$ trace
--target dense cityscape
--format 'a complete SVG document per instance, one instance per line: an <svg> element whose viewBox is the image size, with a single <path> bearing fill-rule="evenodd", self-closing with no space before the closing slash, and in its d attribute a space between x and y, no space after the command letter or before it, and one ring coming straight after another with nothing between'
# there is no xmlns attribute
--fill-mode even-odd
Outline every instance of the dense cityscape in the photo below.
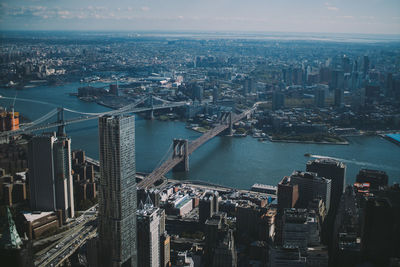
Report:
<svg viewBox="0 0 400 267"><path fill-rule="evenodd" d="M400 122L400 50L397 42L362 42L282 40L249 39L245 36L218 38L208 34L179 36L106 34L99 36L88 33L69 34L68 40L52 33L3 34L0 60L1 82L5 92L13 93L2 97L1 134L1 164L2 233L1 240L2 256L10 266L398 266L400 259L398 237L400 233L400 200L399 175L390 178L385 170L360 168L356 177L346 177L346 163L331 157L317 157L307 152L304 156L310 158L301 170L287 169L277 184L266 184L261 179L250 188L235 188L210 182L170 179L169 172L190 172L190 155L213 138L255 138L261 143L272 142L349 146L352 136L377 136L393 143L390 148L398 151ZM135 136L135 117L161 121L183 121L188 129L200 134L195 140L176 138L159 164L150 174L136 168L136 159L141 157L134 147L141 137ZM72 110L66 105L40 117L18 110L19 104L18 93L44 87L54 88L76 82L80 83L68 97L107 107L108 111L96 113ZM93 158L80 148L72 149L73 139L68 136L69 124L98 120L98 158ZM63 114L74 112L74 117Z"/></svg>
<svg viewBox="0 0 400 267"><path fill-rule="evenodd" d="M188 266L192 267L213 266L400 266L400 39L389 35L241 33L137 31L133 32L37 31L2 31L0 35L0 258L3 266L145 266L159 267Z"/></svg>

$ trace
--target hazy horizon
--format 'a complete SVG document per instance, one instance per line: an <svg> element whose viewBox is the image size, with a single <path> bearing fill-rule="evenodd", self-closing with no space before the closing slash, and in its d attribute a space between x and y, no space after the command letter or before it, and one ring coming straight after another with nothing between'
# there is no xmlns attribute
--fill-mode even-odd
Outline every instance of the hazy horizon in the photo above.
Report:
<svg viewBox="0 0 400 267"><path fill-rule="evenodd" d="M396 0L354 0L350 1L340 0L325 1L311 0L302 1L288 0L281 1L257 0L242 1L238 0L204 0L200 1L164 0L141 0L137 1L121 0L114 1L98 0L72 0L68 1L62 0L53 1L47 0L5 0L0 3L0 30L17 31L24 30L37 31L155 31L180 32L184 31L201 32L271 32L290 33L361 34L375 34L396 35L400 34L400 2Z"/></svg>

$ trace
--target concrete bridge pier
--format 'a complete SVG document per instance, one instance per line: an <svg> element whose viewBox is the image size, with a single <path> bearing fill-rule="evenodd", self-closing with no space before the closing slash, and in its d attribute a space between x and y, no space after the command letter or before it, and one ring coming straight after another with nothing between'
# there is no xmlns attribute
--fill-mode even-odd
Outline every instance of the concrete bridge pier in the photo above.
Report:
<svg viewBox="0 0 400 267"><path fill-rule="evenodd" d="M152 110L148 111L148 119L153 120L154 120L154 109L150 109Z"/></svg>
<svg viewBox="0 0 400 267"><path fill-rule="evenodd" d="M174 139L173 142L173 158L179 157L183 157L183 160L180 162L174 167L173 167L172 171L177 172L185 172L189 171L189 155L188 148L189 148L187 139Z"/></svg>

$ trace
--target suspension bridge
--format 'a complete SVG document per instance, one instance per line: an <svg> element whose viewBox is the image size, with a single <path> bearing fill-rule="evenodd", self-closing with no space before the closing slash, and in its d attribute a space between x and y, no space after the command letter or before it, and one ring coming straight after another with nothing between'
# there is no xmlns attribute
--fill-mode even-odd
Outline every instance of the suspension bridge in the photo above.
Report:
<svg viewBox="0 0 400 267"><path fill-rule="evenodd" d="M43 116L32 122L21 125L18 130L2 132L0 134L0 138L7 138L12 136L40 131L46 129L58 127L58 131L64 132L67 125L95 119L105 115L119 115L133 113L149 112L151 117L153 117L153 110L170 109L185 106L187 102L170 102L154 96L150 95L142 98L133 103L116 110L113 110L101 113L88 113L74 110L67 108L55 108ZM214 124L212 128L196 139L191 141L184 139L174 139L170 147L155 169L140 182L138 184L138 188L147 188L151 186L157 181L163 178L170 170L179 171L189 171L189 156L199 147L214 137L225 132L228 135L232 135L232 128L233 124L252 114L256 109L259 103L255 103L253 107L238 114L231 112L221 112L217 120ZM77 117L69 119L64 119L64 112L68 112L81 115ZM53 122L43 123L57 115L57 121ZM146 107L137 107L144 103L148 103ZM155 105L155 100L161 104Z"/></svg>
<svg viewBox="0 0 400 267"><path fill-rule="evenodd" d="M214 127L196 139L190 142L186 139L174 139L169 149L162 160L160 162L159 166L154 169L152 173L145 177L142 181L138 183L138 188L147 188L153 185L157 181L163 178L165 174L172 170L179 171L189 171L189 157L196 149L214 137L226 131L226 134L232 135L232 128L233 124L250 115L254 112L258 104L256 103L253 107L239 114L234 114L231 112L222 112L218 121L214 126Z"/></svg>
<svg viewBox="0 0 400 267"><path fill-rule="evenodd" d="M105 115L121 115L131 113L137 113L148 112L153 119L153 113L155 110L176 108L181 107L187 104L186 102L172 102L150 95L149 95L119 109L100 113L89 113L78 111L63 107L55 108L46 114L32 122L21 124L18 130L6 131L0 133L0 138L7 138L22 134L26 134L52 128L64 129L66 125L68 125L95 119ZM80 116L74 118L66 119L65 120L64 113L67 112L80 115ZM48 104L48 103L26 99L18 99L16 100L35 102ZM57 121L44 123L54 117L57 116ZM146 107L137 107L143 103L148 104ZM156 100L159 104L154 104Z"/></svg>

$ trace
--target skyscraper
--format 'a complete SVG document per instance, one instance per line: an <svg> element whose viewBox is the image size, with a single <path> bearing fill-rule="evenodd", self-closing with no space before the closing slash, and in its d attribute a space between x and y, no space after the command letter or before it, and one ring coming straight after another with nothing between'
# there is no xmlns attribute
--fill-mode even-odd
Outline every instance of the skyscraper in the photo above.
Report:
<svg viewBox="0 0 400 267"><path fill-rule="evenodd" d="M317 174L312 172L308 172L294 171L290 177L290 184L298 185L298 191L299 197L296 205L300 208L308 208L309 202L316 198L321 198L324 202L327 210L329 211L330 204L331 186L331 180L321 177L317 176Z"/></svg>
<svg viewBox="0 0 400 267"><path fill-rule="evenodd" d="M318 174L318 176L326 178L332 180L331 193L331 198L330 205L335 211L339 204L341 196L344 190L346 170L346 165L339 161L331 159L316 159L311 161L308 161L306 167L306 171L310 172L314 172Z"/></svg>
<svg viewBox="0 0 400 267"><path fill-rule="evenodd" d="M275 90L272 96L272 108L273 110L277 110L283 108L284 108L285 104L285 96L282 92L276 91Z"/></svg>
<svg viewBox="0 0 400 267"><path fill-rule="evenodd" d="M370 61L368 56L365 55L363 59L363 71L364 77L365 77L369 70L370 65Z"/></svg>
<svg viewBox="0 0 400 267"><path fill-rule="evenodd" d="M344 106L344 93L343 89L339 89L339 88L334 90L334 105L335 107L339 107L340 108Z"/></svg>
<svg viewBox="0 0 400 267"><path fill-rule="evenodd" d="M316 106L322 108L325 106L325 89L321 88L317 88L316 87L314 96L315 104Z"/></svg>
<svg viewBox="0 0 400 267"><path fill-rule="evenodd" d="M141 244L138 248L138 267L159 267L161 255L160 250L160 236L161 220L163 219L162 212L159 208L154 207L148 195L145 205L141 202L138 209L137 214L137 224L138 244Z"/></svg>
<svg viewBox="0 0 400 267"><path fill-rule="evenodd" d="M135 165L135 128L133 116L104 116L99 118L100 166L99 207L99 220L100 262L105 266L137 266L136 214L136 187L135 174L136 170Z"/></svg>
<svg viewBox="0 0 400 267"><path fill-rule="evenodd" d="M379 189L380 186L387 186L389 178L385 171L376 170L362 169L361 169L357 175L356 180L356 182L363 183L370 183L370 188L375 190Z"/></svg>
<svg viewBox="0 0 400 267"><path fill-rule="evenodd" d="M28 148L29 185L30 189L30 203L32 210L47 211L54 211L60 209L63 213L63 221L70 217L74 217L74 208L73 187L71 163L71 140L66 137L57 137L54 133L45 135L33 137L29 143Z"/></svg>
<svg viewBox="0 0 400 267"><path fill-rule="evenodd" d="M290 177L286 176L278 183L278 190L277 194L278 202L278 211L282 216L283 214L284 209L289 208L294 208L297 201L299 197L298 192L298 185L296 184L292 184L290 180Z"/></svg>

